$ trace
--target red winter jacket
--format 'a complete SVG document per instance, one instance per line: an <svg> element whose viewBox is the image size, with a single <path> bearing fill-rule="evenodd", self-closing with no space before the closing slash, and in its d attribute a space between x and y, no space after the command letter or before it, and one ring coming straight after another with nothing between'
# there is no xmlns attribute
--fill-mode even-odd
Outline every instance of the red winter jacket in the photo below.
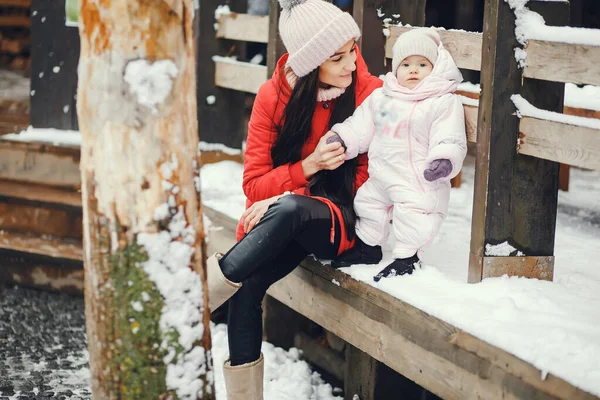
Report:
<svg viewBox="0 0 600 400"><path fill-rule="evenodd" d="M304 177L301 162L292 163L273 168L271 149L277 135L275 124L279 122L292 91L283 71L288 58L288 53L280 58L272 78L262 85L255 99L249 124L244 162L243 189L247 198L246 209L254 203L289 191L303 195L308 182ZM305 158L315 150L320 138L328 132L328 123L335 100L325 102L317 102L312 123L312 131L302 150L301 158ZM382 81L376 77L369 74L368 69L360 53L357 48L357 59L356 106L360 105L373 90L382 86ZM353 241L348 240L341 211L334 203L327 199L317 198L326 203L332 212L337 216L341 226L341 238L338 254L340 254L353 246ZM358 157L355 187L356 191L368 178L366 153ZM244 236L242 220L237 227L237 241ZM334 235L335 225L332 221L332 243Z"/></svg>

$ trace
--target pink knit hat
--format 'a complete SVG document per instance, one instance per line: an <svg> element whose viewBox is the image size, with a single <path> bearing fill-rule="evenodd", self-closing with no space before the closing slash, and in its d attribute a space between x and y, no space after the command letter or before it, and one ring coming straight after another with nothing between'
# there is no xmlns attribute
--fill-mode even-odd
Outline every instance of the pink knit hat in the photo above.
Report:
<svg viewBox="0 0 600 400"><path fill-rule="evenodd" d="M318 67L349 41L360 37L360 29L350 14L343 12L335 6L323 0L279 0L282 9L279 20L279 31L283 42L289 54L288 63L295 74L299 77L305 76Z"/></svg>
<svg viewBox="0 0 600 400"><path fill-rule="evenodd" d="M438 50L441 40L437 31L431 28L417 28L406 32L400 35L393 47L392 72L395 73L402 60L412 55L417 55L426 57L434 66L438 56Z"/></svg>

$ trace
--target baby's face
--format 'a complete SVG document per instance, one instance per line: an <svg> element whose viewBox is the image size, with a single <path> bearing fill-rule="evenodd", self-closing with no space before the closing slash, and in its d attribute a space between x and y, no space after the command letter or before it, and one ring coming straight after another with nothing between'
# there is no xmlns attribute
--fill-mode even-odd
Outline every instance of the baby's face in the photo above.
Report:
<svg viewBox="0 0 600 400"><path fill-rule="evenodd" d="M412 89L418 85L421 81L431 73L433 66L429 60L425 57L417 55L412 55L401 61L397 70L396 75L398 83L402 86Z"/></svg>

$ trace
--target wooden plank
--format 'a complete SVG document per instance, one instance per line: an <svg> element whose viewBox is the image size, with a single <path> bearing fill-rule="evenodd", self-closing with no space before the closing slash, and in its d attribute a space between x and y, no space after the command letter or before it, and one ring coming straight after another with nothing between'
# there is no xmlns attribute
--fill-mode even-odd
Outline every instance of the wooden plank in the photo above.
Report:
<svg viewBox="0 0 600 400"><path fill-rule="evenodd" d="M203 141L211 143L221 143L231 148L241 149L248 125L244 123L245 103L246 93L225 89L215 85L215 75L216 65L212 59L213 54L222 56L236 54L239 59L244 59L244 47L225 39L215 39L214 21L215 9L223 4L223 0L201 0L201 6L196 15L195 21L197 101L198 109L198 125L199 136ZM246 0L231 0L227 2L232 12L244 13L247 9ZM210 96L214 96L215 101L208 101Z"/></svg>
<svg viewBox="0 0 600 400"><path fill-rule="evenodd" d="M65 26L65 1L32 0L32 9L38 12L36 16L32 18L31 35L32 39L31 54L31 88L33 93L30 97L31 108L30 115L31 126L38 128L54 128L68 130L78 130L76 106L77 70L79 58L80 45L78 29Z"/></svg>
<svg viewBox="0 0 600 400"><path fill-rule="evenodd" d="M231 13L221 17L218 22L219 26L215 37L224 39L264 43L268 43L269 37L269 16L262 16L245 14Z"/></svg>
<svg viewBox="0 0 600 400"><path fill-rule="evenodd" d="M83 295L84 271L82 262L65 259L57 259L0 248L0 282L5 284L31 287L42 290L47 290L80 295Z"/></svg>
<svg viewBox="0 0 600 400"><path fill-rule="evenodd" d="M39 235L46 235L63 238L70 238L76 240L81 240L83 234L82 229L82 212L81 208L74 207L42 205L17 199L13 199L0 196L0 230L7 230Z"/></svg>
<svg viewBox="0 0 600 400"><path fill-rule="evenodd" d="M30 236L13 232L0 230L0 249L10 250L28 254L35 254L41 256L53 258L79 261L83 262L83 252L81 243L76 241L71 242L63 241L54 238Z"/></svg>
<svg viewBox="0 0 600 400"><path fill-rule="evenodd" d="M472 143L476 143L477 139L477 127L478 111L478 107L468 105L464 105L465 119L465 125L467 137L467 141Z"/></svg>
<svg viewBox="0 0 600 400"><path fill-rule="evenodd" d="M21 182L17 182L4 180L0 180L0 197L8 197L27 200L29 201L54 205L65 205L75 207L81 207L82 203L81 199L81 195L78 191L70 190L63 190L53 187L38 185L33 185Z"/></svg>
<svg viewBox="0 0 600 400"><path fill-rule="evenodd" d="M3 7L10 7L25 8L29 8L31 5L31 0L0 0L0 6Z"/></svg>
<svg viewBox="0 0 600 400"><path fill-rule="evenodd" d="M425 23L425 16L426 0L354 0L353 16L359 27L362 33L359 43L363 57L368 65L370 73L377 76L388 72L391 68L391 63L387 62L385 58L385 51L386 39L382 33L383 27L383 18L392 18L394 14L400 15L399 20L394 20L405 24L410 24L414 26L423 26ZM379 17L379 13L383 13L385 17Z"/></svg>
<svg viewBox="0 0 600 400"><path fill-rule="evenodd" d="M517 275L528 278L535 278L552 281L553 279L554 256L536 257L490 257L488 256L483 259L484 268L483 269L483 278L496 277L500 277L504 275L512 276Z"/></svg>
<svg viewBox="0 0 600 400"><path fill-rule="evenodd" d="M0 179L68 188L75 190L79 187L81 181L79 167L80 152L78 147L56 146L46 143L9 141L0 139Z"/></svg>
<svg viewBox="0 0 600 400"><path fill-rule="evenodd" d="M561 164L560 166L559 175L559 190L568 191L569 187L570 170L570 166L565 164Z"/></svg>
<svg viewBox="0 0 600 400"><path fill-rule="evenodd" d="M543 380L542 372L530 364L404 302L370 285L355 280L343 272L307 259L301 266L269 289L268 294L275 298L396 371L440 396L449 399L471 399L488 398L521 399L529 398L542 399L598 399L549 373ZM223 226L222 235L232 241L236 222L227 216L205 207L204 212L218 225ZM218 244L215 237L211 237L210 244L216 247L225 247L229 244ZM340 285L332 284L335 279Z"/></svg>
<svg viewBox="0 0 600 400"><path fill-rule="evenodd" d="M558 82L569 82L577 84L581 84L600 85L600 46L582 45L533 40L529 40L525 49L527 53L527 65L524 69L523 74L525 77ZM595 34L600 35L600 30L596 29Z"/></svg>
<svg viewBox="0 0 600 400"><path fill-rule="evenodd" d="M522 117L519 129L520 135L517 149L519 153L583 168L598 170L600 166L600 130L529 117Z"/></svg>
<svg viewBox="0 0 600 400"><path fill-rule="evenodd" d="M550 374L543 381L541 371L504 351L488 344L371 286L354 280L340 271L307 260L291 274L271 287L268 293L391 368L443 398L454 399L496 398L511 399L535 398L540 399L591 399L595 397ZM457 345L457 337L467 337L471 346L481 349L478 354ZM339 282L341 286L331 283L332 278Z"/></svg>
<svg viewBox="0 0 600 400"><path fill-rule="evenodd" d="M31 19L26 16L12 15L7 16L0 16L0 27L31 27Z"/></svg>
<svg viewBox="0 0 600 400"><path fill-rule="evenodd" d="M267 67L248 63L220 61L215 61L215 85L224 88L256 94L261 85L267 80Z"/></svg>
<svg viewBox="0 0 600 400"><path fill-rule="evenodd" d="M458 67L471 70L481 71L482 49L482 33L457 31L437 30L444 45L454 59ZM385 56L392 59L392 48L397 38L403 33L414 28L401 27L395 26L391 28L391 34L385 45Z"/></svg>

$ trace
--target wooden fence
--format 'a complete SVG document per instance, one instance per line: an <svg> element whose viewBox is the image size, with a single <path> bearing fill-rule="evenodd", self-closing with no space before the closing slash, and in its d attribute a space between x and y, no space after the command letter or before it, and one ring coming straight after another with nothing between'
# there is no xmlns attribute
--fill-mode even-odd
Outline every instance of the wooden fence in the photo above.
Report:
<svg viewBox="0 0 600 400"><path fill-rule="evenodd" d="M532 40L526 44L527 66L522 70L517 68L513 50L519 46L514 36L515 18L510 8L486 3L485 20L492 24L483 34L463 31L440 31L441 39L461 69L480 71L483 90L479 103L482 107L467 102L464 106L468 141L477 145L477 161L469 281L477 282L486 277L506 274L552 279L554 235L559 170L557 162L585 168L600 169L600 136L595 129L526 116L520 119L515 116L515 107L509 96L519 94L540 108L557 112L563 112L564 82L600 85L600 47ZM277 13L273 11L268 18L235 13L221 15L216 35L219 40L251 40L269 44L270 63L266 67L221 57L215 59L214 85L220 88L255 94L273 70L280 48L273 49ZM527 6L543 15L549 24L568 24L568 3L532 1ZM504 257L486 255L485 248L507 242L526 256ZM389 36L382 48L386 58L390 58L393 44L399 35L411 28L392 26ZM368 1L355 1L355 15L365 17L364 10L373 5ZM363 35L363 48L374 49L373 36ZM377 33L382 37L380 21Z"/></svg>

